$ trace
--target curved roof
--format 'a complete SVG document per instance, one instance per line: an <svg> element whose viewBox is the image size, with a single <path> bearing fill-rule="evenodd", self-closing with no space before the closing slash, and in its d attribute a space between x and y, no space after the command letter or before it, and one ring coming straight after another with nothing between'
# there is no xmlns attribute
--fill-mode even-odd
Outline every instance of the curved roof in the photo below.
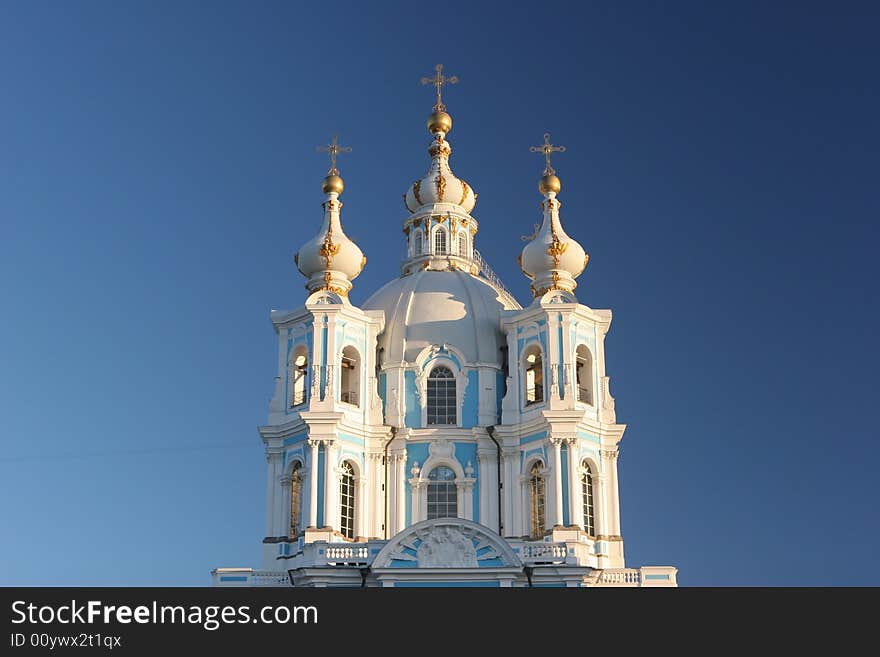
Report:
<svg viewBox="0 0 880 657"><path fill-rule="evenodd" d="M483 278L459 271L437 271L425 270L391 281L374 293L362 306L366 310L383 310L385 314L385 330L379 337L379 347L384 349L386 362L414 362L419 352L427 346L447 344L459 350L469 362L501 363L500 348L506 345L506 339L500 328L500 311L516 308L503 300L503 295L490 283Z"/></svg>

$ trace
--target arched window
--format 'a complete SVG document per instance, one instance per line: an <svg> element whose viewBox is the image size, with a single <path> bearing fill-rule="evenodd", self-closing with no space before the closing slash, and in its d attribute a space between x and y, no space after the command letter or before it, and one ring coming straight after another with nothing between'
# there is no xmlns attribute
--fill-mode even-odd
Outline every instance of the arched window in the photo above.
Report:
<svg viewBox="0 0 880 657"><path fill-rule="evenodd" d="M414 232L413 247L413 256L418 256L422 254L423 250L423 236L421 230L417 230Z"/></svg>
<svg viewBox="0 0 880 657"><path fill-rule="evenodd" d="M537 345L534 345L527 350L525 360L526 405L543 402L544 398L543 365L541 351Z"/></svg>
<svg viewBox="0 0 880 657"><path fill-rule="evenodd" d="M467 257L467 240L466 236L464 232L460 232L458 236L458 254L462 257Z"/></svg>
<svg viewBox="0 0 880 657"><path fill-rule="evenodd" d="M355 539L355 529L354 525L355 515L355 484L354 471L352 465L347 461L342 464L340 474L340 527L342 535L349 539Z"/></svg>
<svg viewBox="0 0 880 657"><path fill-rule="evenodd" d="M352 405L359 406L360 366L360 358L356 349L351 346L347 346L342 350L341 365L340 396L341 401Z"/></svg>
<svg viewBox="0 0 880 657"><path fill-rule="evenodd" d="M445 255L447 252L446 230L442 229L437 229L434 235L434 251L435 255Z"/></svg>
<svg viewBox="0 0 880 657"><path fill-rule="evenodd" d="M536 461L532 466L530 470L529 481L529 492L531 527L531 535L534 539L543 537L545 529L545 482L543 472L543 465L540 461Z"/></svg>
<svg viewBox="0 0 880 657"><path fill-rule="evenodd" d="M592 405L593 403L593 378L592 357L588 347L581 345L577 347L576 358L577 400Z"/></svg>
<svg viewBox="0 0 880 657"><path fill-rule="evenodd" d="M301 462L296 462L293 467L291 474L290 491L290 522L289 537L292 539L299 535L301 527L302 476L301 475Z"/></svg>
<svg viewBox="0 0 880 657"><path fill-rule="evenodd" d="M456 384L454 376L451 370L443 366L437 366L430 373L427 383L427 425L442 425L457 424L457 417L456 408L457 404L456 395Z"/></svg>
<svg viewBox="0 0 880 657"><path fill-rule="evenodd" d="M444 518L452 518L457 517L457 489L455 483L455 472L448 467L441 466L434 469L429 475L429 481L427 491L427 519Z"/></svg>
<svg viewBox="0 0 880 657"><path fill-rule="evenodd" d="M593 481L591 469L588 463L585 460L582 465L584 472L581 478L582 487L583 505L584 529L590 536L595 536L595 517L593 495Z"/></svg>
<svg viewBox="0 0 880 657"><path fill-rule="evenodd" d="M308 371L308 364L306 352L303 350L297 352L292 361L291 372L291 397L290 406L293 407L305 403L308 387L307 383Z"/></svg>

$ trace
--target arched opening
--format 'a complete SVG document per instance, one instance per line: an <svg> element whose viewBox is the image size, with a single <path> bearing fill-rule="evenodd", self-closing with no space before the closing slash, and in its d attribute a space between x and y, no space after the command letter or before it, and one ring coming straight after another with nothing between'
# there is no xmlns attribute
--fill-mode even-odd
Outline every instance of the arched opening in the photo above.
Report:
<svg viewBox="0 0 880 657"><path fill-rule="evenodd" d="M422 254L423 250L423 235L421 230L417 230L414 232L413 243L413 257L418 256Z"/></svg>
<svg viewBox="0 0 880 657"><path fill-rule="evenodd" d="M452 371L444 366L437 366L430 372L427 383L427 425L452 425L457 424L457 415L456 382Z"/></svg>
<svg viewBox="0 0 880 657"><path fill-rule="evenodd" d="M359 406L360 371L360 359L359 354L355 348L351 346L347 346L342 350L341 365L340 396L341 401L355 406Z"/></svg>
<svg viewBox="0 0 880 657"><path fill-rule="evenodd" d="M576 351L577 400L591 405L593 404L593 377L592 356L588 348L584 345L579 345Z"/></svg>
<svg viewBox="0 0 880 657"><path fill-rule="evenodd" d="M539 538L543 537L545 529L545 483L543 462L537 461L530 467L529 480L529 491L531 531L530 534L532 538Z"/></svg>
<svg viewBox="0 0 880 657"><path fill-rule="evenodd" d="M290 520L289 537L292 539L299 535L301 528L301 524L302 512L301 508L302 498L302 475L301 464L298 460L293 466L290 479Z"/></svg>
<svg viewBox="0 0 880 657"><path fill-rule="evenodd" d="M527 405L543 402L544 398L544 387L543 362L540 347L536 345L533 345L526 350L525 357L525 366L526 404Z"/></svg>
<svg viewBox="0 0 880 657"><path fill-rule="evenodd" d="M595 518L593 488L593 480L591 468L588 462L584 461L582 465L583 471L581 478L583 502L583 509L584 529L590 536L595 536Z"/></svg>
<svg viewBox="0 0 880 657"><path fill-rule="evenodd" d="M340 469L340 477L339 481L340 487L340 531L345 538L351 539L355 539L355 506L356 498L354 468L347 460L342 465Z"/></svg>
<svg viewBox="0 0 880 657"><path fill-rule="evenodd" d="M291 395L290 406L293 407L303 404L307 401L307 395L308 387L307 383L308 373L308 361L306 349L301 346L295 353L291 363Z"/></svg>
<svg viewBox="0 0 880 657"><path fill-rule="evenodd" d="M447 240L446 231L439 227L434 234L434 255L447 255Z"/></svg>
<svg viewBox="0 0 880 657"><path fill-rule="evenodd" d="M459 232L458 239L458 254L462 257L468 257L467 248L467 238L465 232Z"/></svg>
<svg viewBox="0 0 880 657"><path fill-rule="evenodd" d="M431 471L428 477L427 498L427 519L446 518L457 517L457 488L455 484L455 473L450 467L440 466Z"/></svg>

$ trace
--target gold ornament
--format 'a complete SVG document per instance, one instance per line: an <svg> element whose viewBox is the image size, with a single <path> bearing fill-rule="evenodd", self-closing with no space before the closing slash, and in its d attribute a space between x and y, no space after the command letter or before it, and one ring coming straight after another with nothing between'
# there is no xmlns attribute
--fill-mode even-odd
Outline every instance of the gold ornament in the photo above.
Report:
<svg viewBox="0 0 880 657"><path fill-rule="evenodd" d="M436 176L435 181L437 188L438 201L442 202L444 197L446 182L445 178L442 174L438 173L437 178Z"/></svg>

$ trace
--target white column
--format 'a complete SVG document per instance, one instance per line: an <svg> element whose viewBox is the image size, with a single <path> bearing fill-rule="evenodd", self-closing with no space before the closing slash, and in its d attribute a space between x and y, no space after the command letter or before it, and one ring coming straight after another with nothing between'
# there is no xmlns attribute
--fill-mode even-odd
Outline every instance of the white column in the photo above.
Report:
<svg viewBox="0 0 880 657"><path fill-rule="evenodd" d="M337 463L338 448L334 440L324 440L325 450L325 492L324 499L325 503L324 516L324 525L330 527L336 531L340 531L339 511L339 481Z"/></svg>
<svg viewBox="0 0 880 657"><path fill-rule="evenodd" d="M569 504L570 509L569 518L571 524L583 528L584 523L583 512L582 486L580 480L580 463L578 442L576 437L570 437L567 439L569 460L568 466Z"/></svg>
<svg viewBox="0 0 880 657"><path fill-rule="evenodd" d="M321 373L324 364L321 360L323 352L323 333L322 314L313 313L313 322L312 326L313 340L313 352L309 361L311 381L309 381L310 387L310 407L319 402L323 391L321 388ZM310 523L316 523L316 516L313 515L310 519Z"/></svg>
<svg viewBox="0 0 880 657"><path fill-rule="evenodd" d="M369 471L370 480L367 489L371 499L371 521L368 531L367 538L382 537L381 526L384 516L383 510L384 496L382 489L383 479L382 474L382 454L373 453L368 455Z"/></svg>
<svg viewBox="0 0 880 657"><path fill-rule="evenodd" d="M356 500L355 537L369 537L368 527L370 526L370 515L369 511L370 507L369 501L367 498L367 478L364 474L367 466L365 462L364 471L358 480L356 486L356 492L357 496Z"/></svg>
<svg viewBox="0 0 880 657"><path fill-rule="evenodd" d="M477 457L478 465L478 479L481 483L479 505L479 513L480 521L484 526L491 527L497 530L497 520L493 521L492 506L490 502L490 493L494 494L497 490L497 484L493 488L492 481L493 471L490 454L478 451Z"/></svg>
<svg viewBox="0 0 880 657"><path fill-rule="evenodd" d="M576 358L571 341L571 313L566 313L562 322L562 329L563 375L564 389L563 393L567 403L566 408L574 409L574 404L576 400L575 384L577 379L575 378Z"/></svg>
<svg viewBox="0 0 880 657"><path fill-rule="evenodd" d="M340 370L336 350L337 350L336 339L336 318L335 314L328 314L327 333L327 345L326 382L325 399L329 404L333 404L335 400L339 395L339 378Z"/></svg>
<svg viewBox="0 0 880 657"><path fill-rule="evenodd" d="M531 536L532 532L532 523L529 475L524 474L518 475L520 508L514 513L516 531L518 536ZM545 491L545 505L546 503L546 489ZM545 517L546 515L546 505L545 507Z"/></svg>
<svg viewBox="0 0 880 657"><path fill-rule="evenodd" d="M595 509L596 516L595 521L597 535L607 536L610 532L608 522L610 513L608 509L607 501L608 497L606 491L608 483L608 477L603 474L594 474L594 490L596 494Z"/></svg>
<svg viewBox="0 0 880 657"><path fill-rule="evenodd" d="M279 536L290 536L291 504L290 493L291 495L291 475L285 474L279 478L280 504L280 512L277 526L280 531Z"/></svg>
<svg viewBox="0 0 880 657"><path fill-rule="evenodd" d="M457 487L457 500L459 517L469 520L473 520L473 495L474 479L470 478L462 481Z"/></svg>
<svg viewBox="0 0 880 657"><path fill-rule="evenodd" d="M548 317L547 325L547 354L544 354L545 360L547 367L547 373L550 379L548 390L550 397L561 398L561 391L558 384L559 364L559 356L558 333L559 322L555 318L557 313L550 313Z"/></svg>
<svg viewBox="0 0 880 657"><path fill-rule="evenodd" d="M318 482L319 478L318 467L319 462L318 453L320 444L320 440L309 440L308 443L311 449L310 456L309 472L310 488L309 513L308 526L313 527L317 527L318 510Z"/></svg>
<svg viewBox="0 0 880 657"><path fill-rule="evenodd" d="M504 447L502 452L503 464L502 513L504 535L511 537L521 535L517 526L515 510L517 500L521 498L521 486L519 480L518 464L519 450L514 447Z"/></svg>
<svg viewBox="0 0 880 657"><path fill-rule="evenodd" d="M562 496L563 476L561 460L561 444L562 438L558 437L550 437L551 449L551 470L552 478L551 483L552 489L552 500L548 507L546 515L546 526L549 530L554 526L562 524L563 501Z"/></svg>
<svg viewBox="0 0 880 657"><path fill-rule="evenodd" d="M619 494L617 468L617 460L619 452L615 450L609 453L610 457L608 460L609 470L609 484L608 482L610 516L609 523L612 535L621 536L620 519Z"/></svg>
<svg viewBox="0 0 880 657"><path fill-rule="evenodd" d="M280 535L275 533L275 488L277 480L280 461L280 448L271 447L267 447L266 453L267 467L266 511L266 536L275 536Z"/></svg>
<svg viewBox="0 0 880 657"><path fill-rule="evenodd" d="M406 474L405 470L406 464L406 452L404 449L403 452L397 455L397 514L397 532L402 531L406 526Z"/></svg>

